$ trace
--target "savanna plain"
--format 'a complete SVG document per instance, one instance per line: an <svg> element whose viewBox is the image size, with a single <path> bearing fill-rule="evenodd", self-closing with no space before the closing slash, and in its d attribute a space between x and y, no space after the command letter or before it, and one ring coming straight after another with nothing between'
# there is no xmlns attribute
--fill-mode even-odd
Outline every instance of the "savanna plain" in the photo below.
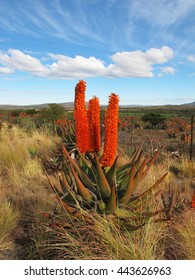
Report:
<svg viewBox="0 0 195 280"><path fill-rule="evenodd" d="M113 94L109 96L108 106L99 106L99 99L95 97L85 104L85 90L86 84L80 80L75 88L75 100L72 107L51 104L43 108L1 109L0 116L0 260L40 259L45 260L51 259L60 260L66 259L131 260L195 260L195 149L193 141L194 135L194 106L125 107L119 106L118 96Z"/></svg>

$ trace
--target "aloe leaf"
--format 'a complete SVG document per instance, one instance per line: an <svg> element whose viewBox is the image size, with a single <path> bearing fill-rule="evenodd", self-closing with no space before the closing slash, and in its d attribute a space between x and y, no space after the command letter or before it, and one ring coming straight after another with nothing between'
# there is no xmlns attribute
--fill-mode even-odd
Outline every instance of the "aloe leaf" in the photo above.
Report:
<svg viewBox="0 0 195 280"><path fill-rule="evenodd" d="M129 175L129 182L125 191L121 198L119 200L120 203L123 204L127 204L129 202L131 195L133 192L135 187L134 180L135 171L135 167L133 166Z"/></svg>
<svg viewBox="0 0 195 280"><path fill-rule="evenodd" d="M60 191L52 182L50 178L46 172L46 176L48 180L50 186L55 194L56 194L60 197L64 196L63 195L62 191L61 193Z"/></svg>
<svg viewBox="0 0 195 280"><path fill-rule="evenodd" d="M116 176L117 186L121 185L121 184L125 177L129 174L131 168L132 168L132 164L130 168L129 168L123 172L122 171L119 175L116 170ZM123 186L122 189L124 189Z"/></svg>
<svg viewBox="0 0 195 280"><path fill-rule="evenodd" d="M96 154L94 156L95 161L96 173L96 175L97 185L99 189L101 195L103 199L108 199L110 197L111 191L109 184L103 171Z"/></svg>
<svg viewBox="0 0 195 280"><path fill-rule="evenodd" d="M137 169L136 177L140 183L141 181L142 178L143 180L142 175L142 174L144 170L147 165L147 161L148 160L144 159L140 166L138 170Z"/></svg>
<svg viewBox="0 0 195 280"><path fill-rule="evenodd" d="M83 183L85 185L89 188L93 188L95 185L96 184L92 182L87 176L80 168L76 162L72 159L64 146L63 144L62 147L62 148L65 155L69 163L71 163L71 167L72 165L78 174L80 178L80 179Z"/></svg>
<svg viewBox="0 0 195 280"><path fill-rule="evenodd" d="M134 179L134 191L135 191L138 185L142 180L143 179L141 175L145 167L146 167L147 161L145 158L144 160L139 168L135 174Z"/></svg>
<svg viewBox="0 0 195 280"><path fill-rule="evenodd" d="M138 148L139 149L135 149L135 150L131 156L130 161L128 162L135 163L133 162L137 161L138 158L141 152L143 146L143 142Z"/></svg>
<svg viewBox="0 0 195 280"><path fill-rule="evenodd" d="M158 181L154 183L154 185L144 192L138 196L137 195L136 199L133 200L135 201L131 201L130 199L129 204L131 204L132 206L134 205L138 203L136 202L141 200L141 205L143 205L144 198L145 199L147 199L147 196L157 188L165 178L166 177L168 173L166 173L158 180L156 180Z"/></svg>
<svg viewBox="0 0 195 280"><path fill-rule="evenodd" d="M106 173L105 175L107 180L110 186L111 185L112 185L116 177L116 169L117 167L118 157L116 157L115 160L112 165Z"/></svg>
<svg viewBox="0 0 195 280"><path fill-rule="evenodd" d="M129 162L123 165L118 167L116 171L117 175L118 176L116 177L123 176L124 173L130 169L128 168L131 168L133 164L131 163L133 162Z"/></svg>
<svg viewBox="0 0 195 280"><path fill-rule="evenodd" d="M81 196L81 197L90 202L93 200L93 197L89 190L88 190L82 182L77 174L71 164L70 163L70 168L72 173L74 177L78 192Z"/></svg>
<svg viewBox="0 0 195 280"><path fill-rule="evenodd" d="M67 126L69 127L68 128L71 135L75 135L75 130L73 125L71 124Z"/></svg>
<svg viewBox="0 0 195 280"><path fill-rule="evenodd" d="M72 180L69 172L68 173L64 173L64 177L65 177L67 181L69 186L73 185L72 184Z"/></svg>
<svg viewBox="0 0 195 280"><path fill-rule="evenodd" d="M81 171L79 167L75 161L75 160L72 159L68 152L63 144L62 145L62 149L65 156L69 163L71 163L71 164L79 174L80 170Z"/></svg>
<svg viewBox="0 0 195 280"><path fill-rule="evenodd" d="M116 183L113 182L112 186L111 184L111 193L107 203L106 204L106 211L107 213L111 213L115 212L115 211L117 207L117 200L116 187Z"/></svg>
<svg viewBox="0 0 195 280"><path fill-rule="evenodd" d="M138 169L139 169L142 156L143 152L142 150L139 154L138 158L137 159L134 163L135 168Z"/></svg>
<svg viewBox="0 0 195 280"><path fill-rule="evenodd" d="M68 201L72 201L77 202L75 203L79 205L76 194L74 188L73 188L69 185L66 183L66 179L64 174L62 174L62 177L59 177L61 188L63 191L63 196L61 196L62 201L63 200L68 199Z"/></svg>
<svg viewBox="0 0 195 280"><path fill-rule="evenodd" d="M127 163L123 165L118 167L116 172L117 176L117 180L124 176L125 173L129 171L130 168L134 165L135 165L137 169L139 167L139 163L141 159L142 153L141 149L143 144L141 144L137 150L136 148L132 155L128 163Z"/></svg>
<svg viewBox="0 0 195 280"><path fill-rule="evenodd" d="M71 143L75 142L74 141L73 138L72 138L70 133L67 133L64 138L65 138L65 145L66 143L66 142Z"/></svg>
<svg viewBox="0 0 195 280"><path fill-rule="evenodd" d="M61 202L61 203L63 207L68 213L73 215L78 218L80 218L82 216L79 210L79 209L73 207L69 205L65 202L58 196L55 197Z"/></svg>
<svg viewBox="0 0 195 280"><path fill-rule="evenodd" d="M141 197L140 200L138 195L137 198L133 200L130 200L129 202L129 206L130 204L132 208L133 206L134 211L136 211L141 208L142 210L148 202L148 196L147 196L142 199ZM152 195L153 199L158 196L158 195L162 193L162 190L158 190L158 191L152 193ZM136 203L133 203L134 202Z"/></svg>
<svg viewBox="0 0 195 280"><path fill-rule="evenodd" d="M141 175L141 179L143 179L147 174L155 160L157 159L159 155L159 151L155 152L155 153L147 165L146 169L145 169Z"/></svg>
<svg viewBox="0 0 195 280"><path fill-rule="evenodd" d="M77 150L77 151L79 155L80 159L81 157L82 162L84 165L86 169L91 169L91 164L90 163L78 149Z"/></svg>
<svg viewBox="0 0 195 280"><path fill-rule="evenodd" d="M64 164L63 165L63 177L64 175L66 182L67 180L68 185L71 186L72 182L70 174L70 169L67 162Z"/></svg>
<svg viewBox="0 0 195 280"><path fill-rule="evenodd" d="M94 171L92 167L92 163L81 153L80 152L78 149L77 151L79 155L79 165L82 170L81 174L82 173L83 175L83 171L85 175L86 174L89 180L89 184L92 184L93 183L95 187L95 178Z"/></svg>
<svg viewBox="0 0 195 280"><path fill-rule="evenodd" d="M119 195L126 190L129 182L129 180L131 173L132 168L127 172L126 173L119 182L118 177L117 180L117 188Z"/></svg>
<svg viewBox="0 0 195 280"><path fill-rule="evenodd" d="M94 154L92 154L88 152L87 151L86 156L90 161L92 164L92 165L96 165L95 164Z"/></svg>
<svg viewBox="0 0 195 280"><path fill-rule="evenodd" d="M61 187L61 188L63 192L64 193L70 190L70 186L66 177L64 173L63 172L59 178Z"/></svg>
<svg viewBox="0 0 195 280"><path fill-rule="evenodd" d="M96 183L92 182L89 178L84 172L79 172L81 173L78 173L80 179L85 186L90 189L94 190L94 187L96 187Z"/></svg>

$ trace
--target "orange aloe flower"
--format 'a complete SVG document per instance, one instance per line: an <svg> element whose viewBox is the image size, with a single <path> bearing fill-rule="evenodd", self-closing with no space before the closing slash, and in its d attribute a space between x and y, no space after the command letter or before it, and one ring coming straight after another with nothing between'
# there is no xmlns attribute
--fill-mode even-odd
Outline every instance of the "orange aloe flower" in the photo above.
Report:
<svg viewBox="0 0 195 280"><path fill-rule="evenodd" d="M88 112L89 126L89 136L90 152L97 152L99 151L101 147L100 130L100 111L99 100L97 97L93 97L93 98L89 100Z"/></svg>
<svg viewBox="0 0 195 280"><path fill-rule="evenodd" d="M62 120L60 119L59 118L56 122L57 125L61 125L62 124Z"/></svg>
<svg viewBox="0 0 195 280"><path fill-rule="evenodd" d="M112 93L109 97L109 101L108 106L105 117L105 137L103 154L100 160L100 162L103 167L110 166L111 166L115 159L117 150L118 140L118 108L119 98L117 94Z"/></svg>
<svg viewBox="0 0 195 280"><path fill-rule="evenodd" d="M75 93L74 112L75 125L76 143L77 147L80 151L82 153L86 153L89 149L89 130L87 113L85 105L85 98L86 82L82 80L80 80L77 84L75 88Z"/></svg>

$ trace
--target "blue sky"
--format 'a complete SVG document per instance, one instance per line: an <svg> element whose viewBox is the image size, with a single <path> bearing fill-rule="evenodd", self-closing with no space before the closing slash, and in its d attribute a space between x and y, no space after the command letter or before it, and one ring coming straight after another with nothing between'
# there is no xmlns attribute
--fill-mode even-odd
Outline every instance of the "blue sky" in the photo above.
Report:
<svg viewBox="0 0 195 280"><path fill-rule="evenodd" d="M120 98L120 104L136 104L149 105L180 104L195 101L195 0L70 0L0 0L0 104L31 104L69 102L74 100L74 90L76 83L83 78L87 83L86 100L90 99L94 95L98 96L101 104L107 104L108 96L113 92L118 94Z"/></svg>

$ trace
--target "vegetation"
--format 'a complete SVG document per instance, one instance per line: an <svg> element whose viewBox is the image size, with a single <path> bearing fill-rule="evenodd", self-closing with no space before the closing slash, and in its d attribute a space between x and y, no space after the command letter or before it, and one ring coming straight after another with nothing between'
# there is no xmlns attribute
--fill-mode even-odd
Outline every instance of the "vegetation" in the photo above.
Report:
<svg viewBox="0 0 195 280"><path fill-rule="evenodd" d="M62 118L65 113L65 111L63 107L57 104L50 104L48 107L44 108L41 109L39 113L42 119L46 122L54 122L61 118Z"/></svg>
<svg viewBox="0 0 195 280"><path fill-rule="evenodd" d="M154 128L152 129L156 128L156 127L161 125L162 127L162 123L163 125L166 119L165 116L162 115L157 113L147 113L145 114L141 117L141 120L144 122L148 122L150 126L148 127Z"/></svg>
<svg viewBox="0 0 195 280"><path fill-rule="evenodd" d="M0 259L145 259L195 259L194 236L195 207L194 203L195 189L195 167L194 156L190 162L189 157L190 140L181 135L192 137L189 130L190 118L185 115L181 117L170 115L163 121L167 126L166 130L162 130L158 125L153 129L144 128L143 111L139 114L123 113L118 106L118 95L110 94L108 105L103 111L99 106L99 101L96 96L90 100L87 115L85 105L85 91L86 85L84 81L80 81L75 88L75 102L74 113L57 110L48 121L43 121L43 114L39 111L15 115L5 113L1 115L0 152ZM176 135L170 137L170 132ZM35 126L39 120L39 126Z"/></svg>

